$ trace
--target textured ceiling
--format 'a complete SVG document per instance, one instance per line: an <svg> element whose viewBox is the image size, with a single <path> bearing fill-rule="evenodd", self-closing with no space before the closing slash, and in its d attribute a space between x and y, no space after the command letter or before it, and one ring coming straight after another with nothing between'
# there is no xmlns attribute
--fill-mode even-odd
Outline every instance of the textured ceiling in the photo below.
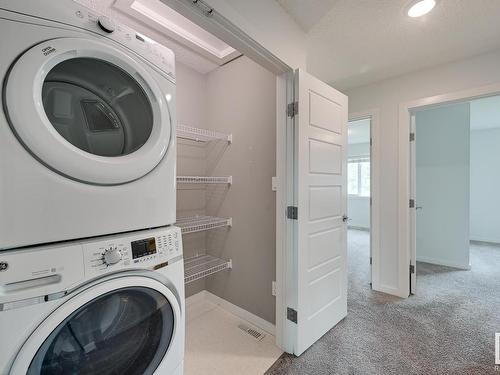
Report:
<svg viewBox="0 0 500 375"><path fill-rule="evenodd" d="M334 5L339 0L311 0L307 1L301 0L276 0L293 18L305 32L308 32L325 14L329 12Z"/></svg>
<svg viewBox="0 0 500 375"><path fill-rule="evenodd" d="M407 16L406 11L411 0L276 0L297 22L308 34L308 69L311 73L341 89L358 86L421 69L426 67L463 59L500 48L500 0L440 0L433 11L424 17L414 19Z"/></svg>

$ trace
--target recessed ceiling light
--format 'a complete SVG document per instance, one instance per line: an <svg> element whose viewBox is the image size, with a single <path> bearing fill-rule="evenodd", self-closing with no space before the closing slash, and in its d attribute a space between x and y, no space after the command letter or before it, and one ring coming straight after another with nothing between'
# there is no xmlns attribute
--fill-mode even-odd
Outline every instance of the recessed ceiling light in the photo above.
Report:
<svg viewBox="0 0 500 375"><path fill-rule="evenodd" d="M416 18L416 17L420 17L428 13L434 8L436 4L436 0L419 0L415 2L414 2L409 8L407 13L409 17Z"/></svg>

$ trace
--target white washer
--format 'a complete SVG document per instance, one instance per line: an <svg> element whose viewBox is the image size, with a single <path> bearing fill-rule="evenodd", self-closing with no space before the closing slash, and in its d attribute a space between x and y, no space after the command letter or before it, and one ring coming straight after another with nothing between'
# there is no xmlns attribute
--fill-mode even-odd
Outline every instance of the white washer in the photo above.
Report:
<svg viewBox="0 0 500 375"><path fill-rule="evenodd" d="M71 1L27 1L7 0L0 3L0 33L2 37L2 52L0 56L0 75L3 79L3 106L0 110L0 208L0 249L6 249L163 226L175 223L176 194L175 173L176 152L175 127L175 78L173 53L168 49L144 38L132 30Z"/></svg>
<svg viewBox="0 0 500 375"><path fill-rule="evenodd" d="M185 328L184 286L181 231L175 227L134 232L125 235L103 237L91 240L71 242L0 252L0 374L20 375L33 374L73 374L78 373L101 375L113 374L134 375L150 374L165 375L183 375Z"/></svg>

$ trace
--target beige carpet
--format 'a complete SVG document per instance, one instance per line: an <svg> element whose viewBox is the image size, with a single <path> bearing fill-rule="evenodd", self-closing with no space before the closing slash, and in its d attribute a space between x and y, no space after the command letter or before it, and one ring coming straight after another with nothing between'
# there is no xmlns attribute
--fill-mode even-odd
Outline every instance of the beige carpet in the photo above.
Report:
<svg viewBox="0 0 500 375"><path fill-rule="evenodd" d="M368 232L349 231L349 265L348 316L299 358L284 354L266 374L271 375L294 374L301 375L316 374L395 374L399 375L414 374L500 374L500 370L495 371L494 356L494 333L500 331L500 246L471 245L472 271L465 271L422 263L417 264L418 294L406 300L371 291L369 287Z"/></svg>

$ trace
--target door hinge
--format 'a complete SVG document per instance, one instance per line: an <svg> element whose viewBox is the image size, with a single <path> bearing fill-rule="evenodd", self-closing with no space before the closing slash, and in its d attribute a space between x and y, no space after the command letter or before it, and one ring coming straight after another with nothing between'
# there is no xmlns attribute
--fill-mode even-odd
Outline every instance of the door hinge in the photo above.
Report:
<svg viewBox="0 0 500 375"><path fill-rule="evenodd" d="M297 220L298 218L298 207L294 206L288 206L287 208L286 217L289 219Z"/></svg>
<svg viewBox="0 0 500 375"><path fill-rule="evenodd" d="M415 141L415 133L413 132L411 132L409 136L409 138L410 142L411 142Z"/></svg>
<svg viewBox="0 0 500 375"><path fill-rule="evenodd" d="M287 319L297 324L297 312L296 310L289 307L287 307Z"/></svg>
<svg viewBox="0 0 500 375"><path fill-rule="evenodd" d="M415 266L410 264L409 268L410 274L414 274L415 272Z"/></svg>
<svg viewBox="0 0 500 375"><path fill-rule="evenodd" d="M298 115L298 102L292 102L287 105L287 116L293 118L294 116Z"/></svg>
<svg viewBox="0 0 500 375"><path fill-rule="evenodd" d="M410 199L409 202L409 208L415 208L415 201L414 199Z"/></svg>
<svg viewBox="0 0 500 375"><path fill-rule="evenodd" d="M370 265L372 265L372 257L370 257Z"/></svg>

